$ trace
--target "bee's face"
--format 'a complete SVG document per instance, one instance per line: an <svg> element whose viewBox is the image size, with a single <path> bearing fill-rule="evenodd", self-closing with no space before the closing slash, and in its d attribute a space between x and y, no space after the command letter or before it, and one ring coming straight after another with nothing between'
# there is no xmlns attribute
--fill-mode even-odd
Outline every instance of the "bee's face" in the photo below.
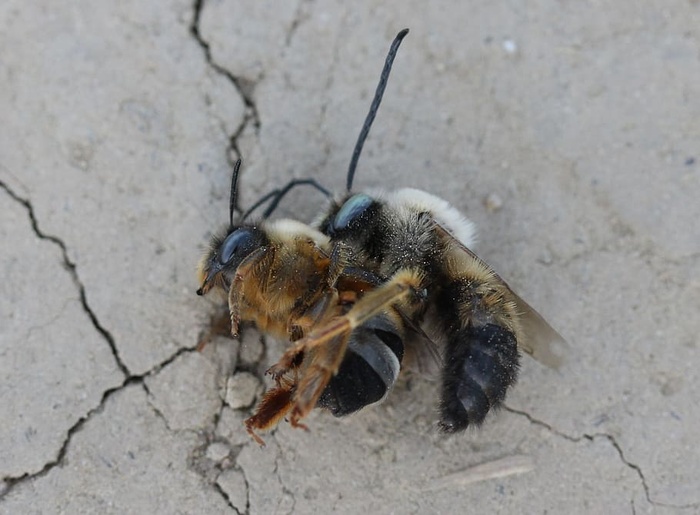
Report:
<svg viewBox="0 0 700 515"><path fill-rule="evenodd" d="M230 287L232 277L236 270L243 260L259 248L263 247L267 242L267 238L262 230L254 226L230 227L225 237L213 237L209 250L200 263L198 271L201 287L197 291L197 295L204 295L215 286L220 286L226 290Z"/></svg>

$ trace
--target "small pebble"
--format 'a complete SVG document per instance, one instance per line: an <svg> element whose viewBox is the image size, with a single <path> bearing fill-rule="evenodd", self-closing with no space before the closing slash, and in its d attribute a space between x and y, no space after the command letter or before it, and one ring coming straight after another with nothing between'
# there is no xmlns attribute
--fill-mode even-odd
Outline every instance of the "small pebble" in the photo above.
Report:
<svg viewBox="0 0 700 515"><path fill-rule="evenodd" d="M495 193L490 193L484 200L484 204L487 210L491 212L495 212L501 209L503 205L503 201L499 195Z"/></svg>
<svg viewBox="0 0 700 515"><path fill-rule="evenodd" d="M253 405L261 387L261 383L257 377L247 372L240 372L230 377L227 383L225 401L227 405L234 409L238 409L247 408Z"/></svg>
<svg viewBox="0 0 700 515"><path fill-rule="evenodd" d="M211 460L216 462L220 462L229 455L230 450L226 444L219 442L212 442L207 448L206 453L206 457Z"/></svg>
<svg viewBox="0 0 700 515"><path fill-rule="evenodd" d="M516 53L518 49L517 44L511 39L507 39L502 42L502 47L505 52L511 55Z"/></svg>
<svg viewBox="0 0 700 515"><path fill-rule="evenodd" d="M542 264L547 265L551 265L553 261L553 258L551 253L546 249L544 249L541 254L538 258L537 260Z"/></svg>
<svg viewBox="0 0 700 515"><path fill-rule="evenodd" d="M240 342L239 359L244 366L248 366L257 364L263 356L264 348L260 334L257 330L249 329L243 331L240 337Z"/></svg>

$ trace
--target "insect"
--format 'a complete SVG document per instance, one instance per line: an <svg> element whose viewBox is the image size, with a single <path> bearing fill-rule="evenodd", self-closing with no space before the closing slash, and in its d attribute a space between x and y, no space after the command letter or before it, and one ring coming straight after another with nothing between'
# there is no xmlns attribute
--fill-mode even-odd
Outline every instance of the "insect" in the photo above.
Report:
<svg viewBox="0 0 700 515"><path fill-rule="evenodd" d="M293 342L278 362L269 369L276 386L266 393L254 415L245 422L249 433L262 444L255 431L270 429L286 416L293 427L306 427L300 422L315 406L327 408L336 416L346 415L382 399L396 382L405 350L423 345L441 364L440 428L448 434L482 422L489 410L499 405L516 379L519 366L519 347L552 367L558 364L550 346L563 339L535 310L513 292L493 270L470 250L474 234L473 225L445 201L426 192L409 188L390 193L351 193L354 175L363 145L378 110L397 49L408 30L399 32L388 53L375 96L355 147L347 175L346 192L331 201L328 209L313 227L291 220L266 221L282 199L296 185L310 184L329 197L327 190L311 179L297 180L265 196L242 217L243 223L252 210L269 201L261 222L233 224L239 161L232 178L229 227L223 235L215 237L199 268L202 295L214 287L227 292L233 334L241 320L253 321L262 331Z"/></svg>
<svg viewBox="0 0 700 515"><path fill-rule="evenodd" d="M240 223L232 222L240 163L239 159L234 169L231 191L229 227L214 238L198 269L201 286L197 293L203 295L214 289L227 292L232 334L237 335L240 321L253 321L262 332L293 342L314 333L312 330L340 319L361 296L377 287L381 281L373 273L348 265L345 246L331 245L329 237L302 223L286 219L269 222L264 219L255 223L245 223L245 214ZM246 421L247 430L258 443L265 444L255 432L271 428L292 409L290 421L294 427L306 427L298 421L317 404L322 393L327 392L320 404L332 410L338 416L352 412L383 397L398 376L401 353L401 315L382 298L375 301L383 305L351 333L324 340L324 345L298 353L289 360L278 364L271 370L277 386L267 392L254 415Z"/></svg>

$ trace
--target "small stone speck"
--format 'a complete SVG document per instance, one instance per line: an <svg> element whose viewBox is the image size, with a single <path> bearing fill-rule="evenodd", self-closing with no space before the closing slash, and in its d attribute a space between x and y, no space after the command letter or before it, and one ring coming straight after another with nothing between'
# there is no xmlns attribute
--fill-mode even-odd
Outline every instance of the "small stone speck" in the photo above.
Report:
<svg viewBox="0 0 700 515"><path fill-rule="evenodd" d="M229 378L227 383L225 401L231 408L236 409L248 408L254 403L261 387L259 379L253 375L247 372L240 372Z"/></svg>
<svg viewBox="0 0 700 515"><path fill-rule="evenodd" d="M484 204L488 212L495 212L501 209L503 205L503 201L500 196L496 193L492 193L488 194L484 200Z"/></svg>
<svg viewBox="0 0 700 515"><path fill-rule="evenodd" d="M545 249L537 259L538 262L544 265L551 265L553 261L553 258L551 253L546 249Z"/></svg>
<svg viewBox="0 0 700 515"><path fill-rule="evenodd" d="M254 330L247 330L242 332L240 341L239 358L242 363L249 366L258 363L264 352L264 348L259 331Z"/></svg>
<svg viewBox="0 0 700 515"><path fill-rule="evenodd" d="M508 54L512 55L516 53L518 49L517 44L511 39L507 39L502 42L502 47L504 51Z"/></svg>
<svg viewBox="0 0 700 515"><path fill-rule="evenodd" d="M216 462L220 462L229 455L230 450L224 443L218 442L214 442L208 446L206 452L206 457Z"/></svg>

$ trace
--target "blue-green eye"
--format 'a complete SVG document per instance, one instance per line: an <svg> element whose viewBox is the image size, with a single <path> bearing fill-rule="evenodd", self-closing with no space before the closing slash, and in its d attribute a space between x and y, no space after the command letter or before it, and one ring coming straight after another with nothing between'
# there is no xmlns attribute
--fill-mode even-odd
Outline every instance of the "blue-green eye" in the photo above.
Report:
<svg viewBox="0 0 700 515"><path fill-rule="evenodd" d="M343 205L334 218L332 224L332 229L335 231L341 231L346 228L356 220L361 217L374 202L374 199L365 194L356 194L349 198Z"/></svg>
<svg viewBox="0 0 700 515"><path fill-rule="evenodd" d="M221 265L229 264L235 255L243 255L249 253L254 245L256 240L254 231L247 228L241 228L228 235L222 244L221 247L218 259Z"/></svg>

